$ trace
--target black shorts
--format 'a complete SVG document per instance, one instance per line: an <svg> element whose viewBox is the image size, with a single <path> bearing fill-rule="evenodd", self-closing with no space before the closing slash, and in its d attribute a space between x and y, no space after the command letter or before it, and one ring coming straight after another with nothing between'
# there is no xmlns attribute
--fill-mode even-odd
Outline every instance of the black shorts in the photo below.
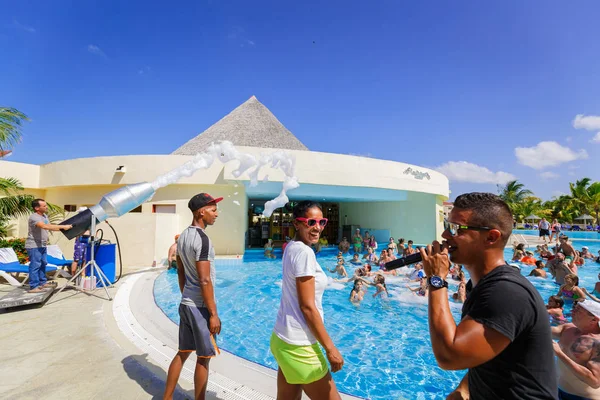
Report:
<svg viewBox="0 0 600 400"><path fill-rule="evenodd" d="M209 321L210 315L207 309L189 305L180 304L179 309L180 320L179 329L179 351L188 352L196 351L198 357L205 358L213 357L220 353L216 343L216 337L211 334L209 330Z"/></svg>
<svg viewBox="0 0 600 400"><path fill-rule="evenodd" d="M550 232L549 229L540 229L539 232L539 237L546 236L550 236Z"/></svg>

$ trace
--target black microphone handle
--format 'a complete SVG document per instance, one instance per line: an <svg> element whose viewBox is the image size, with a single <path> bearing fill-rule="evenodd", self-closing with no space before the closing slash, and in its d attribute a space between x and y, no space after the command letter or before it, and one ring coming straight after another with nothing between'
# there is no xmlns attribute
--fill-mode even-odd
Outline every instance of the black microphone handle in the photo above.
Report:
<svg viewBox="0 0 600 400"><path fill-rule="evenodd" d="M422 261L422 257L420 252L416 252L416 253L388 262L384 265L386 270L391 270L399 268L408 265L420 262Z"/></svg>

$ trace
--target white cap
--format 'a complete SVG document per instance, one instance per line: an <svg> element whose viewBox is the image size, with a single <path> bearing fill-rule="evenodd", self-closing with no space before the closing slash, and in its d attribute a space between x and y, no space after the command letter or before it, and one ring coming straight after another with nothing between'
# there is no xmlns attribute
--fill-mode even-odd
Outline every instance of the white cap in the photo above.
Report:
<svg viewBox="0 0 600 400"><path fill-rule="evenodd" d="M582 249L586 249L587 251L588 247L589 246L583 246Z"/></svg>
<svg viewBox="0 0 600 400"><path fill-rule="evenodd" d="M591 300L584 300L586 301L582 301L578 302L578 306L580 306L596 317L600 319L600 303L595 302Z"/></svg>

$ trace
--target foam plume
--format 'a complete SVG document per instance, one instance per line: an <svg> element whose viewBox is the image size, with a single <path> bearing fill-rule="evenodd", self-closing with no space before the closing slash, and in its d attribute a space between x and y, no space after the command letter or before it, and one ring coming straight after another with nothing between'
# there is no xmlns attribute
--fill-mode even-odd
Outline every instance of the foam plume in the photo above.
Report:
<svg viewBox="0 0 600 400"><path fill-rule="evenodd" d="M285 175L281 192L275 199L270 200L265 203L263 215L269 218L275 209L282 207L289 202L287 192L300 186L295 175L295 157L287 152L281 151L268 154L262 153L258 159L251 154L239 152L231 142L225 141L211 145L204 153L198 153L193 159L157 178L151 185L156 190L176 182L183 177L190 177L199 169L208 169L216 159L225 164L231 161L239 161L239 166L231 173L236 179L248 172L251 187L258 186L258 175L262 168L269 165L273 169L280 169ZM263 182L268 182L268 175L263 178Z"/></svg>

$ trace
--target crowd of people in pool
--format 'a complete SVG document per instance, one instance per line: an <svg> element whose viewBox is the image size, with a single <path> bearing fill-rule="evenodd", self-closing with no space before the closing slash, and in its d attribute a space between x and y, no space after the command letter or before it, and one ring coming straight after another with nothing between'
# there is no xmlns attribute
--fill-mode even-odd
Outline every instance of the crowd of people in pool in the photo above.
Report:
<svg viewBox="0 0 600 400"><path fill-rule="evenodd" d="M422 297L427 296L428 286L422 263L417 263L411 268L387 270L385 266L388 262L411 255L418 251L418 247L414 247L413 241L400 238L397 243L392 236L384 249L378 249L378 244L374 236L366 230L362 236L358 228L352 239L353 246L345 236L338 245L337 264L331 268L326 269L333 274L336 282L352 283L349 300L356 304L362 302L370 287L375 287L375 292L371 297L388 297L389 295L386 279L389 275L397 277L394 282L402 282L408 291ZM466 278L461 265L453 265L451 272L452 279L458 282L458 290L452 294L452 299L457 302L464 302L466 295ZM346 258L352 253L351 259ZM316 253L321 250L315 248Z"/></svg>
<svg viewBox="0 0 600 400"><path fill-rule="evenodd" d="M561 234L557 239L557 244L553 246L548 244L537 245L535 250L531 251L526 248L524 243L513 243L513 256L511 261L534 266L529 276L545 279L551 277L559 287L557 294L549 297L546 308L554 323L559 324L567 322L567 316L564 311L565 304L572 304L587 298L600 303L600 279L600 273L591 293L583 286L578 274L580 268L587 265L600 263L600 250L596 256L590 252L588 246L584 246L578 251L569 241L569 237Z"/></svg>

